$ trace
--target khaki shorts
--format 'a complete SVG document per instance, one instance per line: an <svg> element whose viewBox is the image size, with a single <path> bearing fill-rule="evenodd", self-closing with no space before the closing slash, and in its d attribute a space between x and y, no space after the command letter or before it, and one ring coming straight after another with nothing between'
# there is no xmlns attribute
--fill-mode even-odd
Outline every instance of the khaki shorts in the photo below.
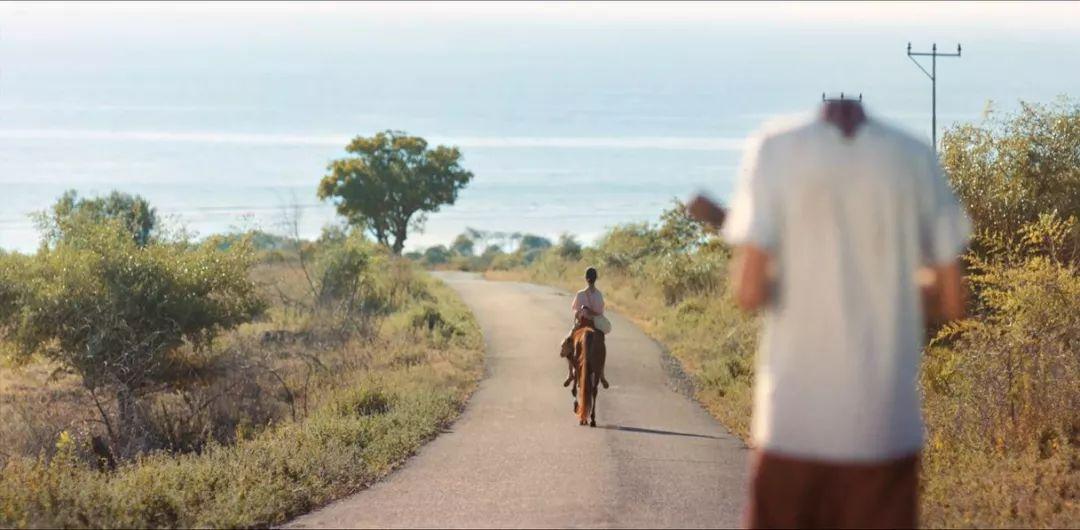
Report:
<svg viewBox="0 0 1080 530"><path fill-rule="evenodd" d="M748 528L915 528L918 520L918 480L919 454L898 459L866 464L841 464L800 459L759 451L752 458L751 494L746 523Z"/></svg>

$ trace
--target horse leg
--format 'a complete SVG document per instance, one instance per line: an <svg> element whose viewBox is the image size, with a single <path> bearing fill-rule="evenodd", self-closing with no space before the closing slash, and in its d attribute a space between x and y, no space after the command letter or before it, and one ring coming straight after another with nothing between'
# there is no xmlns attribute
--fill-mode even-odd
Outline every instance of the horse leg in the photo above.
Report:
<svg viewBox="0 0 1080 530"><path fill-rule="evenodd" d="M564 387L567 386L571 386L571 393L576 399L578 390L577 391L576 376L576 370L574 364L574 360L568 357L569 367L569 376L566 382L564 382ZM574 382L576 384L570 385L570 382Z"/></svg>
<svg viewBox="0 0 1080 530"><path fill-rule="evenodd" d="M571 382L575 381L574 380L575 373L574 366L574 361L571 355L567 357L568 365L568 376L562 385L565 387L570 386Z"/></svg>
<svg viewBox="0 0 1080 530"><path fill-rule="evenodd" d="M590 427L595 427L596 425L595 415L597 403L598 390L598 386L595 381L595 379L599 379L599 377L594 377L594 384L592 385L591 392L592 396L591 403L591 408L590 415L591 413Z"/></svg>
<svg viewBox="0 0 1080 530"><path fill-rule="evenodd" d="M597 357L599 380L605 390L609 388L609 384L605 376L606 354L606 338L602 332L600 335L599 347L600 353Z"/></svg>

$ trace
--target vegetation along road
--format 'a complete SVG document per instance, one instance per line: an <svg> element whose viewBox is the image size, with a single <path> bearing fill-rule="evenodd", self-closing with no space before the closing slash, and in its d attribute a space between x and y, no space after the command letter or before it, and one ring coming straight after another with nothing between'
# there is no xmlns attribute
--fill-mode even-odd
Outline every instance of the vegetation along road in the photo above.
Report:
<svg viewBox="0 0 1080 530"><path fill-rule="evenodd" d="M740 522L746 479L746 448L694 402L672 389L659 346L623 317L612 315L614 330L608 338L608 390L601 390L597 403L598 428L580 427L572 413L572 397L560 384L565 375L566 363L557 356L557 345L569 328L569 295L550 287L511 282L490 282L470 273L446 272L440 277L458 292L477 317L486 340L488 375L451 431L437 438L389 479L292 522L291 527L567 527L736 527Z"/></svg>

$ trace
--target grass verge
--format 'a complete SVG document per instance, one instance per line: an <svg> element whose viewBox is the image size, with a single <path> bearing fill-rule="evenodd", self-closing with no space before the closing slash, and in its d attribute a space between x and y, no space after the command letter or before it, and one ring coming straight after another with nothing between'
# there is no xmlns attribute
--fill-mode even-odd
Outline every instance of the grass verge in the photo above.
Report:
<svg viewBox="0 0 1080 530"><path fill-rule="evenodd" d="M430 278L416 278L424 293L386 317L376 339L363 345L364 368L344 373L318 397L311 413L299 421L280 423L228 445L211 443L202 452L185 454L151 453L123 463L113 470L96 469L77 456L79 442L61 433L53 456L33 458L16 456L7 459L0 475L0 527L254 527L278 524L334 499L357 491L386 474L456 419L482 372L482 338L470 313L449 288Z"/></svg>

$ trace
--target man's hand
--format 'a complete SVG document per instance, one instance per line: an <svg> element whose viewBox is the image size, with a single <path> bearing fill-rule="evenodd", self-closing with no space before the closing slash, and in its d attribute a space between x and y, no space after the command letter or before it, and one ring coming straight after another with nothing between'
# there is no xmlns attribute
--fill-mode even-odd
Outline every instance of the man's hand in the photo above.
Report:
<svg viewBox="0 0 1080 530"><path fill-rule="evenodd" d="M726 216L726 211L720 206L708 198L699 194L692 198L686 206L688 215L694 219L711 225L717 228L721 228Z"/></svg>
<svg viewBox="0 0 1080 530"><path fill-rule="evenodd" d="M917 276L924 309L924 314L928 324L933 325L963 318L966 313L966 290L963 284L961 267L957 260L947 264L921 269Z"/></svg>

